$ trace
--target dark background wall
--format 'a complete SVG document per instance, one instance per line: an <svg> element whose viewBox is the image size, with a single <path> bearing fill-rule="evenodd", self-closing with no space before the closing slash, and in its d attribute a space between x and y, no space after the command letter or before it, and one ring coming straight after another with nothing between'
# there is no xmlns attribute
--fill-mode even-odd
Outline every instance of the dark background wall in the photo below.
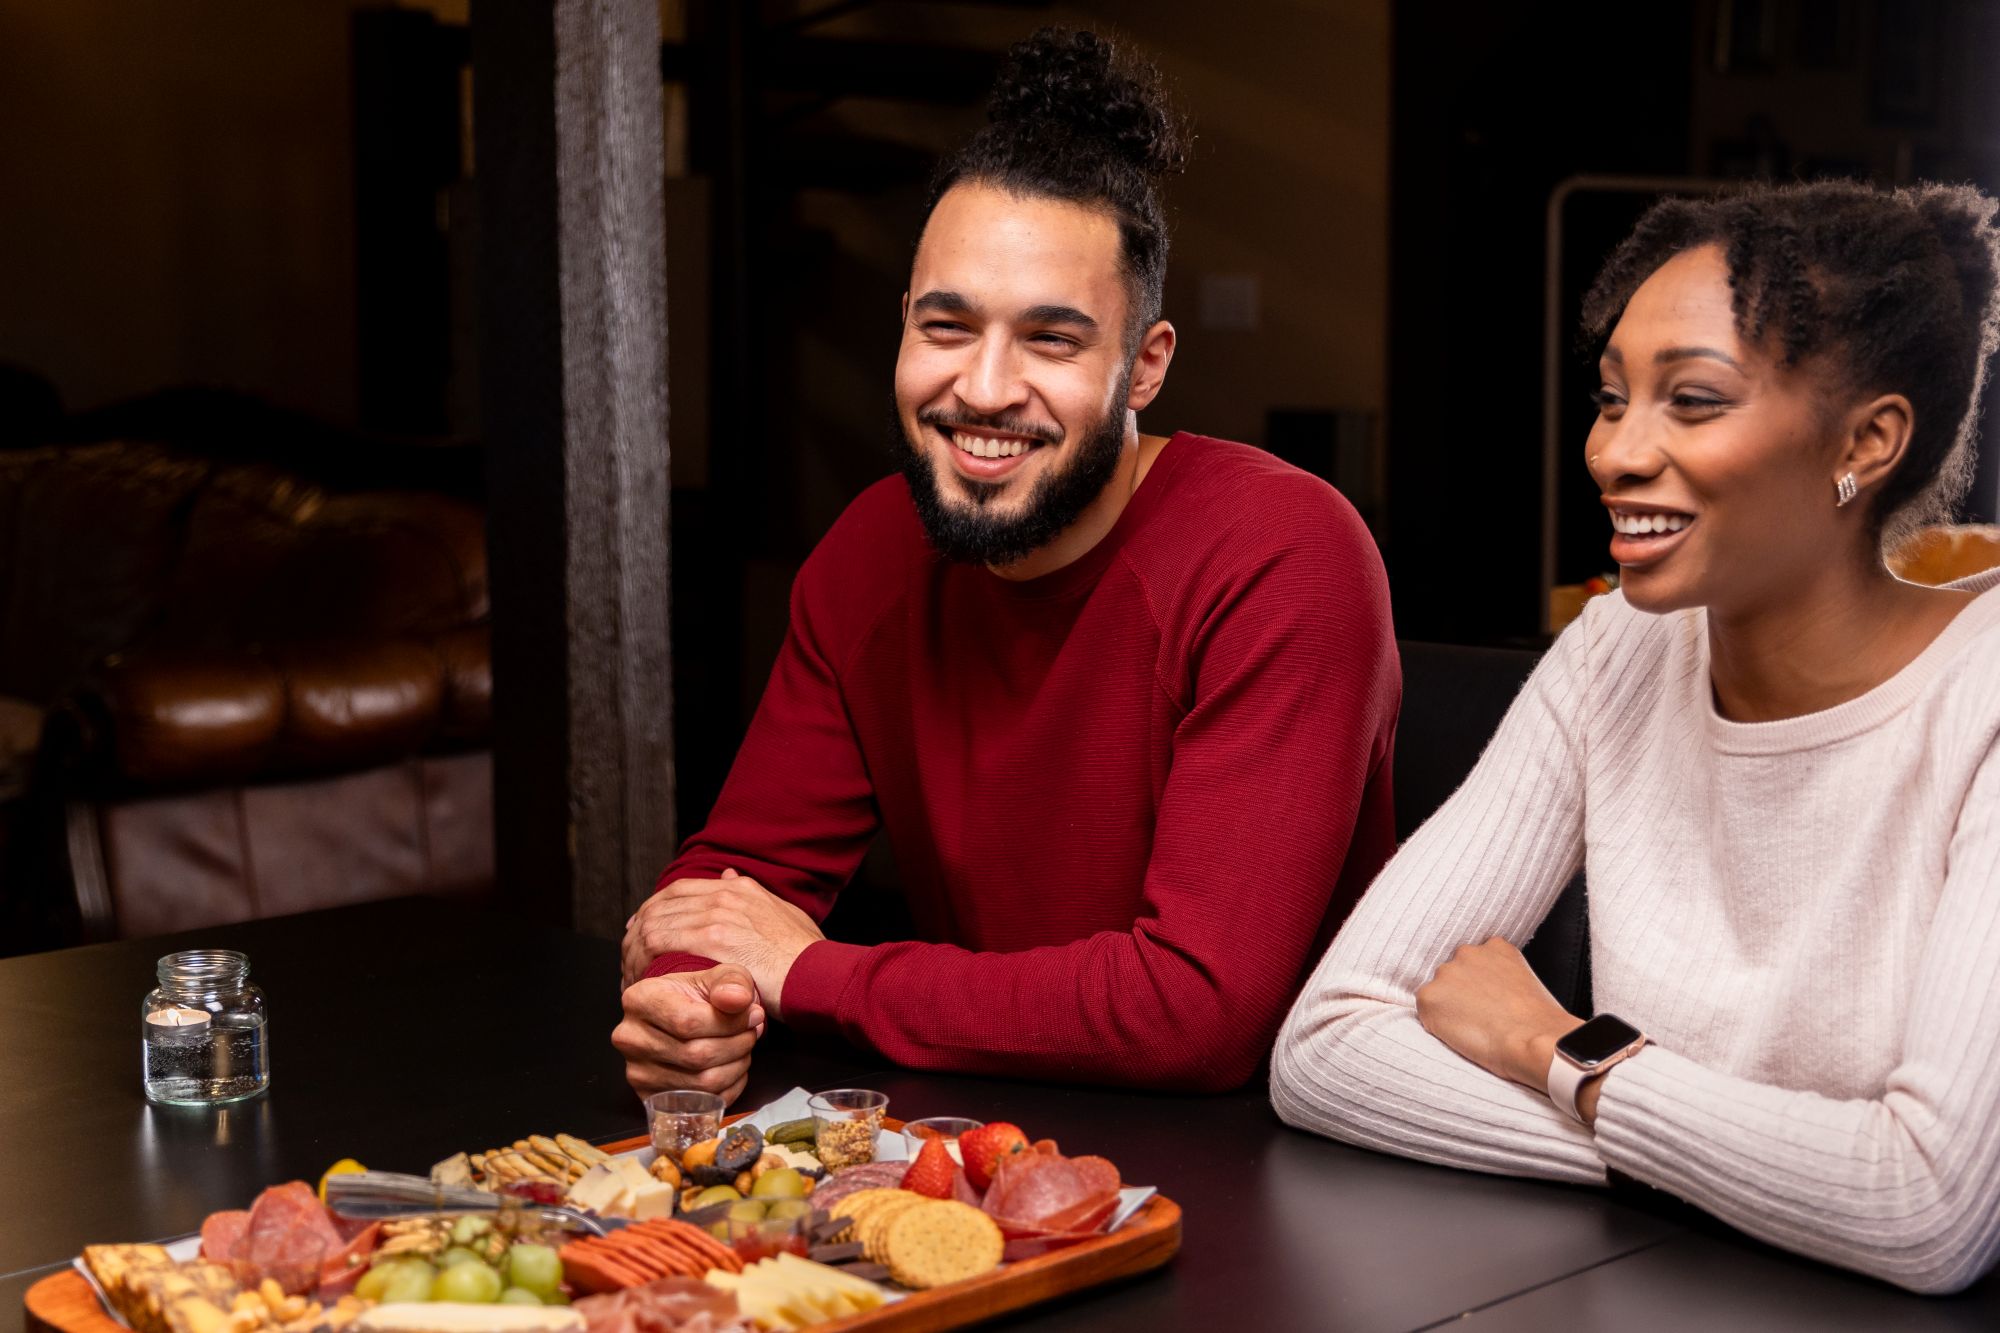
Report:
<svg viewBox="0 0 2000 1333"><path fill-rule="evenodd" d="M1544 257L1551 196L1578 176L1715 180L1842 173L1895 183L1932 175L2000 183L2000 102L1980 72L2000 61L2000 0L1670 0L1641 6L1488 4L1472 0L988 3L663 0L675 557L675 628L682 827L705 814L777 647L790 574L847 500L884 471L895 313L930 162L978 123L978 95L1005 45L1046 21L1108 26L1145 46L1166 71L1198 132L1195 162L1171 193L1178 231L1167 302L1183 347L1148 430L1193 429L1263 443L1315 463L1369 514L1389 560L1402 633L1463 642L1535 641L1543 630ZM336 0L65 1L0 0L1 360L34 368L78 410L190 381L228 386L343 428L476 437L476 216L462 32L468 0L383 6ZM1581 196L1561 264L1568 300L1647 194ZM1577 508L1583 386L1564 381L1557 397L1558 517ZM1554 531L1559 579L1587 577L1603 533L1563 518Z"/></svg>

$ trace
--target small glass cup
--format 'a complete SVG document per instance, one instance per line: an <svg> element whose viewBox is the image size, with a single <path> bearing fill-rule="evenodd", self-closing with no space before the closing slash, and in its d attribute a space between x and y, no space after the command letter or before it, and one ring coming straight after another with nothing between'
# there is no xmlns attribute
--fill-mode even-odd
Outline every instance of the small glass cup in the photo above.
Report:
<svg viewBox="0 0 2000 1333"><path fill-rule="evenodd" d="M886 1094L867 1089L835 1089L811 1096L808 1105L815 1120L817 1152L823 1165L830 1171L875 1160L876 1140L889 1100Z"/></svg>
<svg viewBox="0 0 2000 1333"><path fill-rule="evenodd" d="M942 1139L951 1158L962 1165L958 1141L961 1135L982 1127L984 1122L960 1117L931 1117L909 1122L905 1125L903 1133L913 1159L920 1153L925 1142L932 1139Z"/></svg>
<svg viewBox="0 0 2000 1333"><path fill-rule="evenodd" d="M646 1099L650 1139L656 1152L679 1164L688 1147L719 1136L724 1106L723 1098L713 1093L687 1090L671 1090L653 1094Z"/></svg>
<svg viewBox="0 0 2000 1333"><path fill-rule="evenodd" d="M810 1246L804 1218L793 1218L750 1220L728 1217L723 1224L724 1240L746 1264L755 1262L788 1252L802 1258L808 1255Z"/></svg>

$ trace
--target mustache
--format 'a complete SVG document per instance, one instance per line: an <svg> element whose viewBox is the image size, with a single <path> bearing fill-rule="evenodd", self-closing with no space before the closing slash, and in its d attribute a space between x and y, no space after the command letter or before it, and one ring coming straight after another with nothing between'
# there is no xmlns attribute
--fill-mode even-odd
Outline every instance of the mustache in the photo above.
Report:
<svg viewBox="0 0 2000 1333"><path fill-rule="evenodd" d="M941 409L926 409L917 413L916 419L921 424L943 429L969 429L1016 435L1052 444L1061 443L1063 431L1054 425L1032 421L1013 415L989 416L948 412Z"/></svg>

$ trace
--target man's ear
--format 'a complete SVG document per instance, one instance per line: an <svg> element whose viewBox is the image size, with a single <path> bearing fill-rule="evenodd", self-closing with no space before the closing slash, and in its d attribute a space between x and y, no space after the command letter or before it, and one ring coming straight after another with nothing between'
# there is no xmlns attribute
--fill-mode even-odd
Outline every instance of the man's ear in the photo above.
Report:
<svg viewBox="0 0 2000 1333"><path fill-rule="evenodd" d="M1852 472L1858 490L1865 492L1885 482L1901 463L1908 449L1914 426L1914 414L1909 400L1901 394L1887 394L1861 405L1849 415L1846 437L1831 481L1836 484L1842 476Z"/></svg>
<svg viewBox="0 0 2000 1333"><path fill-rule="evenodd" d="M899 323L906 324L908 319L910 299L909 293L907 290L901 295Z"/></svg>
<svg viewBox="0 0 2000 1333"><path fill-rule="evenodd" d="M1160 319L1145 332L1135 356L1126 407L1133 412L1142 410L1152 402L1160 392L1177 343L1177 334L1171 323Z"/></svg>

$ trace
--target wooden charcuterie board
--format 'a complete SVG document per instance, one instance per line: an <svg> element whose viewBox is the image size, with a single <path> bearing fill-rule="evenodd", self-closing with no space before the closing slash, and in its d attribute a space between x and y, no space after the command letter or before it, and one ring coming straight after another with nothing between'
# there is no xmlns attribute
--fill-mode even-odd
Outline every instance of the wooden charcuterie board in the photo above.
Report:
<svg viewBox="0 0 2000 1333"><path fill-rule="evenodd" d="M1155 1196L1115 1233L1005 1265L979 1277L907 1295L867 1313L812 1326L812 1333L942 1333L1165 1265L1178 1252L1181 1236L1181 1208L1167 1197ZM131 1333L107 1313L88 1281L72 1268L49 1275L29 1288L25 1298L26 1328L33 1333ZM600 1146L613 1154L645 1146L649 1140L642 1136Z"/></svg>

